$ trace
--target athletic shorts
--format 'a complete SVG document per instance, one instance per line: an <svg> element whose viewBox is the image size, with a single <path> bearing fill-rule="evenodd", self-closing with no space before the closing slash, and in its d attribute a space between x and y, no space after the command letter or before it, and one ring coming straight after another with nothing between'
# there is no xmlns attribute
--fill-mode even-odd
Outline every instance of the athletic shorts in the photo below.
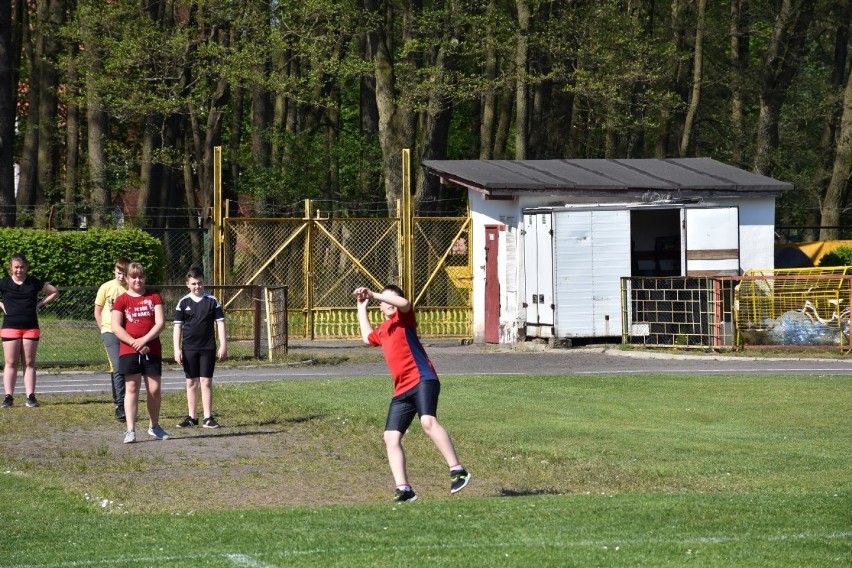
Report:
<svg viewBox="0 0 852 568"><path fill-rule="evenodd" d="M416 413L420 416L437 416L437 407L440 390L440 382L436 380L422 380L418 385L399 395L394 397L391 401L388 412L385 429L387 431L398 431L402 433L406 432Z"/></svg>
<svg viewBox="0 0 852 568"><path fill-rule="evenodd" d="M38 341L40 337L40 329L38 328L19 329L13 328L2 328L0 331L0 338L4 341L8 341L20 339L28 339Z"/></svg>
<svg viewBox="0 0 852 568"><path fill-rule="evenodd" d="M216 360L216 350L191 350L182 352L183 356L182 363L186 378L196 378L201 377L212 378L214 372Z"/></svg>
<svg viewBox="0 0 852 568"><path fill-rule="evenodd" d="M119 356L118 372L125 375L135 375L140 374L147 377L158 377L162 375L162 360L160 356L151 355L129 354Z"/></svg>

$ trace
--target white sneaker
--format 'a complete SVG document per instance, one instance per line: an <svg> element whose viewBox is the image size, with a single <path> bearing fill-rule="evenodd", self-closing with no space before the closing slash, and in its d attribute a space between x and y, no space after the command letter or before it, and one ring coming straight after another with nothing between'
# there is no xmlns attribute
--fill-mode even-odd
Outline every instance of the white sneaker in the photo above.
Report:
<svg viewBox="0 0 852 568"><path fill-rule="evenodd" d="M169 438L168 433L159 425L148 429L148 434L154 437L159 440L165 440Z"/></svg>
<svg viewBox="0 0 852 568"><path fill-rule="evenodd" d="M128 443L132 443L136 442L136 435L134 430L130 430L132 431L126 431L124 439L124 443L126 444Z"/></svg>

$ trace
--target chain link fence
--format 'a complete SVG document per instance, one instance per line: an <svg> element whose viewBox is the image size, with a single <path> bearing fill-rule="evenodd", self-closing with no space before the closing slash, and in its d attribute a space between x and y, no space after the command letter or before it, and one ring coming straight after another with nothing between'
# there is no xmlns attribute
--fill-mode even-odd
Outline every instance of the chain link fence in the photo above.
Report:
<svg viewBox="0 0 852 568"><path fill-rule="evenodd" d="M228 218L223 221L222 278L226 282L288 287L288 332L291 338L318 339L358 339L360 333L352 290L363 285L379 289L390 282L403 286L406 277L406 244L411 246L412 300L418 312L419 332L423 337L451 337L468 338L472 336L472 299L468 217L414 217L409 235L403 235L403 225L398 217L351 218L339 213L317 213L315 218L285 219L262 219ZM374 325L382 319L377 309L369 312Z"/></svg>
<svg viewBox="0 0 852 568"><path fill-rule="evenodd" d="M187 270L193 266L201 267L206 275L212 275L210 232L205 229L193 229L145 228L144 231L153 236L162 242L167 263L164 275L163 285L181 285L185 283Z"/></svg>

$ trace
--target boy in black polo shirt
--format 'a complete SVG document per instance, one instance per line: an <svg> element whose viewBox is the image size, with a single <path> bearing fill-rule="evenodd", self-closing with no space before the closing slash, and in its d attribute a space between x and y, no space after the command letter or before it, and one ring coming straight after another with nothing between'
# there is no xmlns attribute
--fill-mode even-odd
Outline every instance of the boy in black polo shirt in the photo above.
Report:
<svg viewBox="0 0 852 568"><path fill-rule="evenodd" d="M185 372L188 408L188 416L176 426L181 428L198 426L197 411L198 391L200 386L204 419L202 425L206 428L218 428L219 425L212 413L212 379L216 360L226 358L227 348L223 307L216 297L204 291L204 278L201 268L194 267L188 271L186 282L190 292L178 301L175 314L173 339L175 360L183 366ZM217 351L214 330L218 334L219 346Z"/></svg>

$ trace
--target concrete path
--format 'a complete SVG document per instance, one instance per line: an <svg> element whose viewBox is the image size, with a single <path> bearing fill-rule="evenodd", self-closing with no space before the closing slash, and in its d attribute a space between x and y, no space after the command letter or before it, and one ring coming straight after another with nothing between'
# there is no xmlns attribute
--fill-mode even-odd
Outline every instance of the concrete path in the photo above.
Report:
<svg viewBox="0 0 852 568"><path fill-rule="evenodd" d="M729 355L664 353L638 350L623 350L615 346L603 346L562 349L542 349L529 345L524 349L477 344L464 346L455 341L423 341L439 375L574 374L625 374L669 373L686 375L705 374L755 374L782 373L816 375L852 375L852 361L826 358L766 357ZM389 376L380 349L371 349L358 342L293 344L289 354L300 361L283 366L218 366L214 378L216 383L229 384L265 381L322 379L374 376ZM53 372L39 371L36 393L40 395L59 394L108 393L109 380L106 372L85 372L73 371ZM185 387L183 372L177 369L168 369L163 374L163 391L182 391ZM315 364L330 358L345 359L339 364ZM23 378L19 375L16 396L22 394Z"/></svg>

